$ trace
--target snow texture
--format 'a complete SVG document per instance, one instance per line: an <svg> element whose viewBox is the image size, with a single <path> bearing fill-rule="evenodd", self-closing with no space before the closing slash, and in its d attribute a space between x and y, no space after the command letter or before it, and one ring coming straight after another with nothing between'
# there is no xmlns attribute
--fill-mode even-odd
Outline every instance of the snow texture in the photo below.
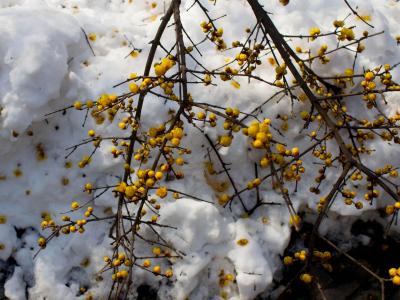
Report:
<svg viewBox="0 0 400 300"><path fill-rule="evenodd" d="M121 176L121 160L111 159L109 152L110 144L103 145L88 168L80 169L76 167L78 161L92 150L90 146L78 148L67 160L65 149L85 139L87 130L96 126L89 117L83 129L84 113L74 110L47 115L51 112L71 105L76 100L94 99L104 92L120 93L127 90L126 84L113 89L113 85L126 79L131 72L143 72L146 55L163 13L163 1L156 1L158 7L150 8L150 1L95 0L1 0L0 5L0 174L0 214L7 217L7 222L0 225L1 260L15 259L17 266L5 285L5 296L12 300L33 299L85 299L78 290L83 286L96 298L106 296L111 283L110 274L104 274L101 282L96 275L103 265L102 256L110 254L109 223L87 224L87 231L82 235L61 236L51 241L47 248L33 261L36 252L42 213L48 213L58 221L62 212L68 211L71 201L77 199L83 203L91 198L81 190L88 180L96 186L115 184L116 176ZM191 155L190 164L184 166L186 180L171 183L172 187L207 200L212 203L200 202L187 197L177 200L165 200L160 211L160 222L178 228L174 230L162 228L163 237L184 255L182 259L175 259L173 285L140 269L135 272L135 284L146 283L159 288L160 299L221 299L218 275L221 269L235 275L236 283L224 288L229 299L252 299L262 292L268 294L272 286L272 278L279 275L283 265L280 258L290 238L289 215L285 206L262 206L249 218L240 218L241 208L237 202L230 210L217 204L215 192L206 184L204 176L204 152ZM385 30L384 34L371 38L357 61L356 72L385 63L396 64L400 53L394 38L399 33L400 4L395 1L356 0L351 2L364 15L370 15L376 31ZM332 30L332 21L347 16L350 12L341 0L323 1L308 1L292 0L287 7L280 6L278 1L261 1L271 13L280 31L287 34L307 34L311 26L319 26L322 32ZM242 87L238 91L225 81L205 91L199 84L191 88L193 98L203 102L226 106L235 106L244 111L250 111L278 90L254 81L248 89L246 79L237 79ZM219 0L210 10L214 16L227 15L220 23L225 29L224 37L228 42L246 37L244 29L254 24L254 18L244 0ZM238 135L229 149L220 152L231 163L234 179L242 186L254 176L253 162L260 158L257 153L247 151L247 139ZM166 108L163 102L149 96L143 111L143 126L147 127L166 119ZM314 178L312 173L303 178L298 193L291 195L296 209L314 207L319 200L307 190ZM341 73L352 64L353 55L349 52L342 52L331 56L329 67L317 64L317 71L326 75ZM199 25L204 17L196 6L187 12L183 9L182 21L195 42L204 38ZM375 214L365 214L377 204L359 211L336 200L333 215L353 217L341 223L344 227L358 215L362 218L376 218ZM235 52L221 53L204 44L201 49L206 67L221 66ZM393 146L379 144L379 156L367 163L373 168L389 161L394 165L399 165L399 156L393 156ZM289 120L290 127L285 141L304 149L311 141L304 133L299 134L300 125ZM116 209L116 201L108 191L94 202L94 209L101 214L108 208ZM182 141L192 149L201 149L207 142L195 128L188 128L190 137ZM288 113L289 99L270 105L262 116L273 118L278 114ZM95 128L103 137L118 132L117 122L107 122ZM281 197L267 187L260 190L263 201L283 203ZM274 69L266 62L257 69L257 74L268 80L275 78ZM387 113L400 109L394 95L387 95L388 105L382 108ZM347 21L354 26L356 35L367 29L366 25L350 16ZM173 44L174 32L171 27L162 41L168 46ZM327 174L328 179L322 188L326 188L337 178L334 170ZM320 232L334 231L332 221L324 222ZM43 147L47 159L37 160L37 147ZM90 42L94 56L84 34L96 33L97 39ZM129 56L132 46L143 50L136 58ZM223 129L206 129L213 140ZM151 246L139 242L143 254L149 253ZM311 42L312 51L317 51L323 41ZM307 46L307 40L294 41L295 46ZM245 246L238 246L237 241L244 238L250 242ZM325 39L329 47L335 47L335 39ZM301 104L295 104L295 113L305 109ZM70 169L65 168L65 161L71 161L74 167ZM248 192L246 200L254 201L255 195ZM349 103L348 110L354 111L360 108ZM193 2L188 0L181 5L187 9ZM304 161L306 169L312 169L311 161ZM64 177L70 182L66 185L60 184ZM156 58L160 59L164 53L158 52ZM22 175L14 176L17 169ZM196 68L192 61L188 67ZM370 146L378 146L374 140Z"/></svg>

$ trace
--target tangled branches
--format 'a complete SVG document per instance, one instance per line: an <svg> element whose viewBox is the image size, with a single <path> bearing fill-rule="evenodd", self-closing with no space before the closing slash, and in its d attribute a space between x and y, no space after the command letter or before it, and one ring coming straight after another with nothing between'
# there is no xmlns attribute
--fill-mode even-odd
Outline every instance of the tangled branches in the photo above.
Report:
<svg viewBox="0 0 400 300"><path fill-rule="evenodd" d="M233 41L229 49L222 28L216 25L225 17L213 17L204 1L195 0L190 9L195 6L203 13L206 19L200 26L205 35L201 42L195 42L181 20L181 0L172 0L162 18L148 54L145 69L142 75L133 74L117 86L126 85L130 91L120 95L103 94L95 101L75 102L73 106L63 109L75 109L89 112L98 125L104 123L107 115L110 122L117 120L119 129L124 133L111 137L104 137L89 129L89 139L72 147L69 156L79 147L93 142L94 150L80 161L79 167L86 167L101 145L111 142L113 158L122 159L124 171L120 181L111 186L97 187L87 184L84 190L90 194L98 193L89 202L82 205L77 202L71 204L72 212L86 207L85 219L72 221L69 216L64 216L62 225L52 220L44 220L41 227L53 231L47 238L41 237L38 243L43 249L49 241L60 234L83 233L86 224L101 221L111 221L110 234L113 250L110 256L105 257L105 265L100 272L111 271L113 281L109 299L126 299L130 294L136 268L170 279L174 276L172 267L173 261L185 255L164 238L159 229L175 230L172 226L159 222L160 201L172 194L175 199L185 196L199 201L213 203L231 211L234 217L250 217L262 207L278 205L287 208L291 226L300 231L302 221L298 195L305 192L302 179L316 171L315 186L308 186L310 192L316 195L324 193L316 205L316 214L306 253L314 253L320 227L335 201L342 197L345 204L362 210L364 202L375 205L383 197L391 197L393 203L386 206L386 212L393 217L387 230L397 216L400 205L397 167L389 164L373 171L366 162L367 157L375 154L370 142L378 140L382 143L400 143L398 132L400 115L397 111L390 115L383 112L382 105L387 105L386 94L400 91L400 87L392 77L393 65L374 66L360 74L356 74L356 61L366 47L364 43L383 32L370 33L366 31L357 37L352 27L346 27L345 20L334 20L332 32L322 33L319 28L311 28L309 35L285 35L279 31L269 15L257 0L247 1L255 17L254 27L246 30L247 36L244 41ZM191 93L192 86L203 85L205 90L226 82L239 89L246 78L248 86L255 83L277 91L259 105L248 110L210 103ZM196 192L180 191L172 186L174 181L184 180L185 174L180 168L191 165L191 159L183 158L192 154L203 155L205 181L215 192L216 201L205 199ZM354 55L352 65L342 74L328 76L318 74L316 64L329 66L330 57L345 51ZM117 201L116 212L104 217L95 215L93 207L87 205L111 189ZM211 42L218 51L236 55L223 65L212 68L202 61L202 49ZM143 112L149 98L163 103L167 110L165 121L143 120ZM241 166L228 161L224 151L236 147L245 147L256 159L251 158ZM335 40L336 47L328 50L328 44L322 44L317 52L290 45L294 39L307 39L309 44L325 38ZM279 114L274 119L263 117L264 110L273 106L274 101L288 101L291 114ZM288 134L289 122L302 125L298 133L306 140L304 150L294 144L293 135ZM300 277L304 282L311 282L313 276L304 272L316 260L313 256L299 253L306 261ZM189 149L188 137L195 131L205 138L201 149ZM265 55L275 68L274 78L268 78L262 70ZM240 168L252 168L253 178L247 178L247 185L236 174ZM145 256L139 254L139 241L152 246L152 254ZM175 31L173 43L162 40L170 26ZM274 201L267 201L262 195L264 191L272 192ZM364 201L356 200L357 193L364 190ZM169 267L162 269L161 264L151 265L161 260ZM164 52L162 58L155 62L158 51ZM244 247L248 241L240 240L239 244ZM357 79L361 79L360 86L354 87ZM353 14L359 15L346 1ZM236 141L245 140L247 144L243 145ZM154 215L147 219L149 210ZM223 129L223 134L214 135ZM357 101L356 108L351 102Z"/></svg>

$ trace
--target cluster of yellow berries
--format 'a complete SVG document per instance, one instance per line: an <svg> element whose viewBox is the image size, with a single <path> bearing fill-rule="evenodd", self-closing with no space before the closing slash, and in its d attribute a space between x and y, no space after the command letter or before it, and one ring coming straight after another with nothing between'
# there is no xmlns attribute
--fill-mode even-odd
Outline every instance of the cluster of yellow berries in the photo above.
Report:
<svg viewBox="0 0 400 300"><path fill-rule="evenodd" d="M399 90L400 88L400 86L395 83L392 79L392 75L391 75L390 71L392 67L389 64L385 64L384 67L384 71L380 76L381 83L387 87L388 89L395 90Z"/></svg>
<svg viewBox="0 0 400 300"><path fill-rule="evenodd" d="M177 126L173 128L170 132L165 133L165 125L161 124L160 126L150 128L147 135L148 137L148 144L142 144L142 147L138 149L135 153L133 157L136 160L141 162L146 163L148 158L150 154L150 147L153 148L164 145L163 149L163 153L168 156L169 156L174 148L179 148L179 154L190 154L191 150L180 147L181 141L184 135L184 132L182 128ZM172 165L175 161L171 156L169 160L168 158L168 163ZM166 146L163 144L167 142Z"/></svg>
<svg viewBox="0 0 400 300"><path fill-rule="evenodd" d="M294 147L291 149L287 149L283 144L277 143L276 146L276 150L280 155L287 156L291 156L295 157L295 158L299 156L300 152L299 148L298 147Z"/></svg>
<svg viewBox="0 0 400 300"><path fill-rule="evenodd" d="M67 234L76 232L83 233L85 232L84 224L85 225L87 224L87 220L85 219L80 219L82 220L78 220L68 227L64 227L62 230L62 233Z"/></svg>
<svg viewBox="0 0 400 300"><path fill-rule="evenodd" d="M326 44L322 44L318 51L318 57L322 64L325 64L329 62L330 60L325 54L328 48L328 45Z"/></svg>
<svg viewBox="0 0 400 300"><path fill-rule="evenodd" d="M314 257L319 259L323 268L329 272L332 272L333 270L333 269L332 265L328 262L332 257L332 256L331 252L327 251L323 251L325 252L315 250L313 253L313 255Z"/></svg>
<svg viewBox="0 0 400 300"><path fill-rule="evenodd" d="M361 171L358 170L354 172L350 177L351 180L354 181L361 181L363 179L363 175L362 175Z"/></svg>
<svg viewBox="0 0 400 300"><path fill-rule="evenodd" d="M151 271L156 275L161 274L161 266L157 265L155 265L152 269ZM172 269L168 269L164 272L164 276L168 278L172 277L173 275L173 273ZM149 268L151 265L151 261L147 259L143 261L143 267L145 268Z"/></svg>
<svg viewBox="0 0 400 300"><path fill-rule="evenodd" d="M260 185L261 184L261 180L260 178L256 178L252 180L247 183L247 189L249 189L249 190L254 188Z"/></svg>
<svg viewBox="0 0 400 300"><path fill-rule="evenodd" d="M86 155L84 155L82 159L82 160L79 161L78 166L79 168L83 168L87 166L89 163L90 165L91 160L92 160L90 156Z"/></svg>
<svg viewBox="0 0 400 300"><path fill-rule="evenodd" d="M388 272L392 280L392 283L395 285L400 285L400 268L390 268Z"/></svg>
<svg viewBox="0 0 400 300"><path fill-rule="evenodd" d="M292 164L291 164L289 168L286 168L283 172L283 176L286 181L291 181L295 180L296 181L300 181L301 179L301 174L305 172L305 168L304 168L302 160L299 159ZM293 150L292 148L292 152L293 154Z"/></svg>
<svg viewBox="0 0 400 300"><path fill-rule="evenodd" d="M313 256L321 259L322 260L328 260L332 258L332 255L330 251L323 251L325 252L315 250L313 253Z"/></svg>
<svg viewBox="0 0 400 300"><path fill-rule="evenodd" d="M248 57L248 55L247 54L242 52L242 53L237 54L236 57L237 62L239 66L241 66L247 61Z"/></svg>
<svg viewBox="0 0 400 300"><path fill-rule="evenodd" d="M288 266L293 264L296 261L304 262L307 260L308 254L306 250L302 250L294 253L294 257L290 256L285 256L283 260L284 265ZM318 251L314 251L313 253L314 257L316 257L320 259L324 262L323 265L330 266L330 270L332 268L330 264L324 263L331 258L331 253L328 251L322 252ZM312 282L313 276L308 273L304 273L300 275L300 280L307 284Z"/></svg>
<svg viewBox="0 0 400 300"><path fill-rule="evenodd" d="M227 46L223 38L222 37L224 32L222 28L217 28L219 29L214 28L212 23L204 21L200 23L201 28L204 33L210 33L206 36L215 44L216 44L218 50L223 50L227 48Z"/></svg>
<svg viewBox="0 0 400 300"><path fill-rule="evenodd" d="M398 177L398 170L393 167L394 166L390 164L386 164L383 168L379 168L375 169L375 173L380 176L382 175L389 174L389 176L394 178Z"/></svg>
<svg viewBox="0 0 400 300"><path fill-rule="evenodd" d="M342 20L335 20L333 23L334 27L337 28L343 27L345 24L346 23Z"/></svg>
<svg viewBox="0 0 400 300"><path fill-rule="evenodd" d="M261 122L256 121L250 124L249 128L244 128L243 130L243 134L252 138L252 147L256 149L259 149L268 147L272 139L272 135L269 128L271 123L271 119L265 119Z"/></svg>
<svg viewBox="0 0 400 300"><path fill-rule="evenodd" d="M385 210L388 215L391 215L395 213L395 212L397 213L400 209L400 202L398 201L393 205L387 205Z"/></svg>
<svg viewBox="0 0 400 300"><path fill-rule="evenodd" d="M66 224L61 226L56 224L56 223L51 217L49 213L43 211L42 216L43 221L41 223L41 227L43 230L50 229L58 234L60 232L64 234L74 233L75 232L84 233L85 229L84 227L87 223L87 219L82 219L74 221L71 221L70 217L66 215L62 216L61 220L64 222L69 222ZM39 247L45 248L47 244L47 240L43 237L39 237L38 242ZM87 218L91 216L93 211L93 207L88 206L84 214L84 216ZM80 208L80 204L76 201L71 203L71 209L76 210Z"/></svg>
<svg viewBox="0 0 400 300"><path fill-rule="evenodd" d="M241 127L239 124L235 123L235 121L231 121L230 119L226 119L223 124L224 131L225 130L227 130L235 132L239 132ZM240 113L240 111L237 107L231 108L232 107L227 107L225 110L226 115L235 120L239 117Z"/></svg>
<svg viewBox="0 0 400 300"><path fill-rule="evenodd" d="M296 261L305 261L307 258L308 254L306 250L302 250L294 253L294 256L285 256L283 259L283 261L284 265L288 266L293 264Z"/></svg>
<svg viewBox="0 0 400 300"><path fill-rule="evenodd" d="M56 222L52 219L51 215L47 212L42 212L41 216L42 220L41 225L42 230L47 229L51 229L53 232L57 230L57 226Z"/></svg>
<svg viewBox="0 0 400 300"><path fill-rule="evenodd" d="M265 49L265 46L259 43L255 43L251 48L247 47L242 47L241 52L236 55L235 59L239 67L244 67L244 74L249 75L255 70L257 66L262 64L260 57L261 51ZM225 70L226 73L234 75L237 74L237 70L233 69L229 67L226 67ZM238 40L232 43L233 48L243 46Z"/></svg>
<svg viewBox="0 0 400 300"><path fill-rule="evenodd" d="M108 107L110 107L114 105L118 98L117 95L113 94L103 94L98 98L97 103L97 108L98 110L102 110ZM88 104L87 106L89 108L90 108Z"/></svg>
<svg viewBox="0 0 400 300"><path fill-rule="evenodd" d="M361 86L363 86L364 90L368 92L369 91L374 90L376 87L376 83L374 82L375 76L374 72L370 71L367 71L364 75L364 80L361 82ZM371 94L374 95L376 94Z"/></svg>
<svg viewBox="0 0 400 300"><path fill-rule="evenodd" d="M229 273L226 274L224 270L220 270L219 276L219 286L222 287L223 287L227 286L235 280L235 276L233 274Z"/></svg>
<svg viewBox="0 0 400 300"><path fill-rule="evenodd" d="M208 121L207 118L207 112L201 111L194 116L200 121L207 122L209 123L211 127L215 127L217 125L216 120L217 122L217 117L214 113L210 113L208 116Z"/></svg>
<svg viewBox="0 0 400 300"><path fill-rule="evenodd" d="M372 183L369 182L367 185L367 190L369 191L364 194L364 198L367 202L368 201L372 202L374 198L378 198L380 194L379 190L372 188L374 187Z"/></svg>
<svg viewBox="0 0 400 300"><path fill-rule="evenodd" d="M87 206L86 212L85 210L84 216L87 218L91 216L93 212L93 207L89 206L88 208Z"/></svg>
<svg viewBox="0 0 400 300"><path fill-rule="evenodd" d="M342 28L339 35L338 34L338 39L339 41L343 41L346 40L351 41L355 39L355 35L353 30L350 28L342 27Z"/></svg>
<svg viewBox="0 0 400 300"><path fill-rule="evenodd" d="M239 125L230 119L226 119L223 124L223 128L232 132L236 132L240 131L240 125ZM226 135L219 136L219 144L224 147L228 147L232 144L233 136L230 134ZM239 117L240 113L239 109L237 108L233 108L227 107L229 108L226 108L225 112L229 117L233 119L237 119Z"/></svg>
<svg viewBox="0 0 400 300"><path fill-rule="evenodd" d="M155 74L158 76L164 76L168 70L170 70L176 63L172 56L168 56L168 57L162 59L161 62L155 64L154 67Z"/></svg>
<svg viewBox="0 0 400 300"><path fill-rule="evenodd" d="M284 87L284 83L281 79L287 74L287 67L285 63L282 63L282 64L275 67L275 83L274 81L275 86L280 87Z"/></svg>
<svg viewBox="0 0 400 300"><path fill-rule="evenodd" d="M131 125L132 129L137 129L138 126L134 118L130 117L123 117L119 123L118 122L118 126L121 130L125 130L130 127Z"/></svg>
<svg viewBox="0 0 400 300"><path fill-rule="evenodd" d="M321 31L319 27L312 27L311 29L310 27L309 34L311 36L310 40L312 41L321 34Z"/></svg>
<svg viewBox="0 0 400 300"><path fill-rule="evenodd" d="M142 196L146 194L148 188L150 188L154 186L157 180L161 180L163 176L162 172L158 171L156 172L150 169L145 170L139 169L137 173L138 180L134 182L130 185L124 182L120 182L115 189L115 191L124 194L128 201L137 202Z"/></svg>
<svg viewBox="0 0 400 300"><path fill-rule="evenodd" d="M344 74L338 74L336 78L335 79L335 83L337 86L341 86L345 88L347 87L347 83L351 83L350 84L352 87L354 84L353 77L354 79L354 70L351 68L346 68L343 73Z"/></svg>
<svg viewBox="0 0 400 300"><path fill-rule="evenodd" d="M103 259L107 266L118 268L122 266L124 266L128 267L132 265L132 262L127 258L126 257L124 253L119 253L114 256L113 259L105 255ZM129 275L128 271L125 269L121 269L123 270L118 270L114 273L113 273L111 278L115 281L121 281L127 278Z"/></svg>
<svg viewBox="0 0 400 300"><path fill-rule="evenodd" d="M123 265L128 266L132 265L131 264L131 261L128 259L124 253L119 253L114 256L112 260L110 257L106 256L103 257L104 262L114 267L118 267Z"/></svg>
<svg viewBox="0 0 400 300"><path fill-rule="evenodd" d="M169 256L169 253L168 252L164 252L158 247L153 247L152 252L155 256L155 257L159 257L162 254L167 257ZM151 260L149 259L145 259L142 264L143 267L146 268L150 268L152 264ZM161 274L161 266L157 265L156 265L152 268L152 272L155 274ZM173 275L173 271L172 269L168 269L164 272L164 276L168 278L172 277Z"/></svg>
<svg viewBox="0 0 400 300"><path fill-rule="evenodd" d="M363 207L363 203L359 201L354 201L355 196L356 198L357 192L355 191L353 191L346 189L342 191L342 194L344 198L344 203L347 205L354 205L358 209L362 209Z"/></svg>
<svg viewBox="0 0 400 300"><path fill-rule="evenodd" d="M54 229L56 228L56 224L54 220L53 220L49 214L44 214L44 216L42 216L43 221L41 223L41 228L44 229L50 228Z"/></svg>
<svg viewBox="0 0 400 300"><path fill-rule="evenodd" d="M332 159L332 153L327 151L327 149L325 145L322 145L317 151L317 149L313 151L313 155L323 161L326 167L331 167L333 162ZM321 182L322 181L316 180L317 183ZM321 179L325 179L325 177L323 178L319 178Z"/></svg>
<svg viewBox="0 0 400 300"><path fill-rule="evenodd" d="M169 140L172 147L176 147L180 146L181 140L183 138L184 134L183 129L179 127L174 127L171 131L170 133L169 133L165 136L167 140Z"/></svg>
<svg viewBox="0 0 400 300"><path fill-rule="evenodd" d="M165 198L166 197L168 193L168 189L164 186L160 187L159 187L156 192L156 195L161 198Z"/></svg>

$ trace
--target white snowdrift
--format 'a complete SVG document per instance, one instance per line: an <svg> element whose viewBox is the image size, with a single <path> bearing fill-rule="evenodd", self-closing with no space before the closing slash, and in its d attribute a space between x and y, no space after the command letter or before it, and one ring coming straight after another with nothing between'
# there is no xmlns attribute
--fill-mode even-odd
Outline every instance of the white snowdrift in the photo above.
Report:
<svg viewBox="0 0 400 300"><path fill-rule="evenodd" d="M100 298L107 294L110 283L109 274L104 274L104 281L96 281L96 273L102 266L102 256L109 254L108 223L89 225L85 234L57 238L34 260L40 228L41 214L46 212L59 221L60 213L67 211L72 200L86 201L91 198L82 192L83 185L89 181L98 186L115 183L116 177L121 175L120 161L111 160L108 145L102 146L90 166L83 170L76 167L77 162L92 149L81 147L68 160L75 166L69 170L64 167L67 147L78 143L86 137L86 131L95 126L89 117L83 129L84 113L77 111L45 115L50 112L69 106L76 100L94 99L102 93L127 91L126 85L113 89L113 85L125 79L132 72L143 72L146 55L163 11L163 1L156 1L159 5L152 10L148 1L134 0L132 4L121 0L101 1L79 0L0 0L0 107L0 176L6 176L6 180L0 180L0 215L6 216L7 224L0 224L0 241L5 247L0 253L0 259L5 261L11 257L18 263L5 285L5 295L12 300L25 299L25 286L31 299L85 299L78 291L84 285L92 295ZM236 202L231 211L218 205L183 198L178 200L165 200L160 211L160 222L178 228L174 230L164 228L162 232L167 241L185 255L174 263L173 286L141 270L137 270L135 284L148 283L160 288L160 299L196 299L219 298L218 275L222 269L235 275L236 283L224 288L230 299L252 299L258 294L271 288L273 276L278 276L282 265L280 257L290 238L289 216L285 206L262 206L249 218L240 218L241 208ZM377 31L386 30L383 34L368 42L366 50L357 60L357 71L385 63L396 64L400 51L393 40L398 31L399 2L394 1L351 1L363 14L371 16ZM285 8L272 1L264 1L281 31L288 34L307 33L311 26L320 26L322 31L332 29L331 21L345 17L350 11L340 0L320 1L293 1ZM190 91L195 99L217 105L236 106L248 112L278 90L260 83L252 83L248 89L246 80L239 80L242 89L236 90L227 82L205 91L203 86L195 85ZM224 37L229 41L245 37L244 29L255 22L245 1L219 0L211 10L214 16L228 14L221 22L225 29ZM186 174L184 182L170 183L175 188L213 202L216 195L204 180L204 152L193 153L189 165L182 167ZM235 181L242 184L254 177L253 162L258 155L247 151L245 138L237 137L234 146L221 153L227 161L235 163L231 166ZM315 174L311 172L302 181L298 193L291 195L296 208L314 207L319 200L307 191ZM144 126L152 125L154 120L165 120L165 105L160 101L149 96L143 112ZM204 37L198 24L204 19L199 9L195 7L183 15L182 22L196 42ZM367 164L376 167L388 162L399 166L400 160L390 145L371 144L378 148L380 154ZM318 65L318 71L324 74L342 73L352 62L353 56L349 54L333 55L330 69ZM205 45L202 49L206 66L221 66L232 53L220 53ZM296 124L291 124L286 140L303 149L309 145L309 140ZM189 138L182 141L192 149L199 149L207 143L197 130L189 128ZM95 211L102 213L105 208L115 208L116 202L110 192L94 202ZM288 101L271 104L262 116L273 118L278 114L288 113ZM362 213L337 201L332 209L338 214L352 216L351 220ZM118 131L118 125L106 123L95 129L104 137ZM282 199L266 187L260 191L264 201L282 203ZM274 68L265 63L256 71L267 79L274 77ZM387 96L388 105L382 109L387 112L399 109L399 104L393 96ZM350 17L349 22L356 26L357 35L366 29L365 24ZM39 143L45 149L46 159L37 161L36 153ZM95 57L88 45L83 30L98 37L91 43ZM144 51L136 58L127 56L132 49L130 43ZM170 29L166 33L165 44L172 43L174 32ZM337 174L330 172L324 188L334 181ZM245 246L238 246L237 241L245 237L250 242ZM222 131L207 130L213 139ZM332 223L327 221L321 230L327 232ZM312 45L314 52L321 45L317 39ZM305 46L306 40L298 40L294 45ZM306 169L313 169L310 161L304 161ZM255 196L249 192L246 199L253 202ZM343 229L334 229L338 233L350 224L342 221ZM149 246L144 243L140 251L149 251ZM91 261L87 266L81 266L84 259ZM347 109L355 111L359 107L349 105ZM64 177L70 182L66 185L60 184ZM17 169L23 172L18 178L14 174ZM295 112L305 109L296 104ZM192 2L188 0L183 5L188 8ZM329 41L331 47L337 42Z"/></svg>

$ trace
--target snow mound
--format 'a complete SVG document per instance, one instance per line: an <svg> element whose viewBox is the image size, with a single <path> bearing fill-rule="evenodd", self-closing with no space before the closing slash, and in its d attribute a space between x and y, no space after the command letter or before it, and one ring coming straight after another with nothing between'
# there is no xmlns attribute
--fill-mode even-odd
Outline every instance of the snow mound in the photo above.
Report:
<svg viewBox="0 0 400 300"><path fill-rule="evenodd" d="M50 9L35 10L23 8L12 8L0 10L0 20L2 24L0 31L0 83L3 87L0 91L0 105L3 109L1 114L0 125L3 129L0 134L4 136L10 136L11 131L22 132L34 121L45 118L44 112L49 112L48 103L63 96L63 87L68 85L70 73L68 65L71 58L70 48L79 44L82 40L82 33L75 18L63 13Z"/></svg>

